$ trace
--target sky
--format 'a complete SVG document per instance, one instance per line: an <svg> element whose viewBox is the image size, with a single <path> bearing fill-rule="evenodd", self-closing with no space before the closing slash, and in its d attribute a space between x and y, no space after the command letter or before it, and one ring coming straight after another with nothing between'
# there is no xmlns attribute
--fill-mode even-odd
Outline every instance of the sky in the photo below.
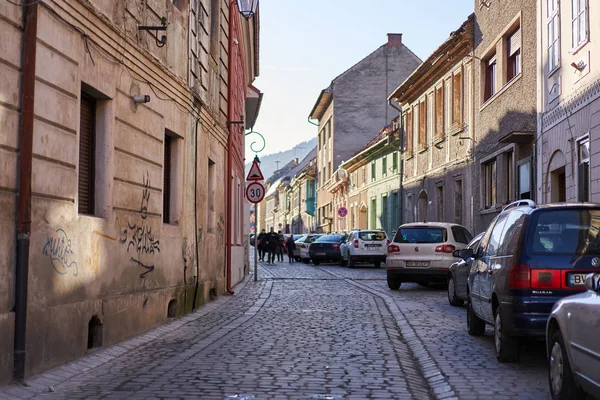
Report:
<svg viewBox="0 0 600 400"><path fill-rule="evenodd" d="M474 0L362 0L260 0L260 43L259 76L253 84L265 94L254 130L261 133L266 138L266 147L261 155L269 154L288 149L317 135L317 127L308 123L307 118L314 105L321 90L327 88L333 79L364 58L387 41L387 33L402 33L404 44L424 61L449 35L461 25L474 10ZM248 146L256 138L246 137L246 160L254 157Z"/></svg>

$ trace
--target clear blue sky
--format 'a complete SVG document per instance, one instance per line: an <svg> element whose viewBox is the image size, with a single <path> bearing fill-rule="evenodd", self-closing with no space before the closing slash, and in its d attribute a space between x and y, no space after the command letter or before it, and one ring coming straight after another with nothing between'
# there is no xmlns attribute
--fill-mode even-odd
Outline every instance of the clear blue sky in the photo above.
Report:
<svg viewBox="0 0 600 400"><path fill-rule="evenodd" d="M317 135L317 128L307 122L307 118L321 90L327 87L334 78L359 61L387 41L386 33L403 33L403 43L423 60L468 18L474 8L474 0L372 0L368 1L348 0L260 0L260 75L254 83L264 94L259 116L254 129L264 135L267 141L267 146L261 155L269 154L288 149ZM248 148L252 138L248 136L246 142L246 160L252 159L253 154Z"/></svg>

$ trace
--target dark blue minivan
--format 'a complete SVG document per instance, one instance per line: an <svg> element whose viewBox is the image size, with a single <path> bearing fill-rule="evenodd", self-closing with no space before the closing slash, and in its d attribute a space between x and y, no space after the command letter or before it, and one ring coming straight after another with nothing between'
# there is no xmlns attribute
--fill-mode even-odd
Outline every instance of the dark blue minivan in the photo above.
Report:
<svg viewBox="0 0 600 400"><path fill-rule="evenodd" d="M544 337L547 320L554 304L560 298L583 291L586 273L600 271L600 204L563 204L537 205L529 200L522 200L507 205L489 226L474 254L472 249L457 250L457 255L462 258L474 257L468 279L467 320L468 332L472 335L483 335L486 323L494 327L494 338L497 359L502 362L518 361L520 337L529 336Z"/></svg>

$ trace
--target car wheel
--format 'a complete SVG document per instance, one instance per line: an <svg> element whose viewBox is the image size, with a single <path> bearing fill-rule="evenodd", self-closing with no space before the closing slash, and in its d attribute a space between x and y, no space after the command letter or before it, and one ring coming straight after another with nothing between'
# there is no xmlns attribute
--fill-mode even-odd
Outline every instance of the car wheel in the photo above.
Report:
<svg viewBox="0 0 600 400"><path fill-rule="evenodd" d="M396 278L387 277L387 282L389 289L393 290L397 290L399 289L401 285L401 281Z"/></svg>
<svg viewBox="0 0 600 400"><path fill-rule="evenodd" d="M478 317L475 313L472 306L472 303L469 298L467 301L467 323L468 333L473 336L480 336L484 335L485 331L485 322Z"/></svg>
<svg viewBox="0 0 600 400"><path fill-rule="evenodd" d="M348 264L348 268L353 268L355 267L355 263L351 256L349 255L348 261L347 266Z"/></svg>
<svg viewBox="0 0 600 400"><path fill-rule="evenodd" d="M496 312L494 331L494 341L497 359L501 362L514 362L518 361L520 343L518 338L508 336L505 331L501 314L501 310L499 306Z"/></svg>
<svg viewBox="0 0 600 400"><path fill-rule="evenodd" d="M458 298L456 294L456 290L455 283L454 279L452 275L449 276L447 292L449 304L452 306L462 306L464 303L464 301Z"/></svg>
<svg viewBox="0 0 600 400"><path fill-rule="evenodd" d="M550 354L548 366L549 366L549 383L551 395L553 400L559 400L578 399L585 398L584 392L576 386L564 344L562 336L558 329L552 335L550 339Z"/></svg>
<svg viewBox="0 0 600 400"><path fill-rule="evenodd" d="M313 260L313 264L317 266L320 264L320 261L316 260Z"/></svg>

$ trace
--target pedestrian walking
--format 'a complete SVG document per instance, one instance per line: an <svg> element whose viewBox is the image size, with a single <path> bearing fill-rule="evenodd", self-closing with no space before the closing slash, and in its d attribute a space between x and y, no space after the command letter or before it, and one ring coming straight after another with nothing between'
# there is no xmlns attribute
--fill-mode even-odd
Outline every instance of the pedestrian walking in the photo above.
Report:
<svg viewBox="0 0 600 400"><path fill-rule="evenodd" d="M290 235L290 236L285 243L289 259L289 263L293 263L294 261L294 257L295 243L293 236L294 235Z"/></svg>
<svg viewBox="0 0 600 400"><path fill-rule="evenodd" d="M278 231L277 252L276 250L277 257L277 261L282 262L283 262L284 258L283 256L285 247L285 238L281 231L281 230Z"/></svg>
<svg viewBox="0 0 600 400"><path fill-rule="evenodd" d="M267 247L266 243L267 241L267 235L265 229L262 229L261 233L258 235L256 245L257 243L259 256L259 261L263 261L264 263L264 258Z"/></svg>
<svg viewBox="0 0 600 400"><path fill-rule="evenodd" d="M267 263L274 263L275 261L276 254L278 241L278 236L273 227L271 227L269 232L267 235L267 243L268 259Z"/></svg>

